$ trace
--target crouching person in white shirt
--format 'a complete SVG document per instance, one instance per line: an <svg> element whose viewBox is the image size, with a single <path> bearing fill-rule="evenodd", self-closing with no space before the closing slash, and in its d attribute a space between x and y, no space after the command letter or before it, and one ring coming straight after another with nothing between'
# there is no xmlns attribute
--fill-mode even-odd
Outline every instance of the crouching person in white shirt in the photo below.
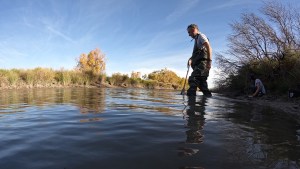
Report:
<svg viewBox="0 0 300 169"><path fill-rule="evenodd" d="M251 80L255 81L255 88L253 92L254 93L248 96L250 97L260 97L266 94L266 91L264 86L261 80L257 78L253 75L251 75Z"/></svg>

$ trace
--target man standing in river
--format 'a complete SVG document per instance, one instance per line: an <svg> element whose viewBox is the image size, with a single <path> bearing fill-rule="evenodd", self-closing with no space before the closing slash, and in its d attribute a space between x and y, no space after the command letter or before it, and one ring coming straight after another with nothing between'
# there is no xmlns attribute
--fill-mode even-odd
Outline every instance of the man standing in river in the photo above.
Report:
<svg viewBox="0 0 300 169"><path fill-rule="evenodd" d="M187 27L187 30L190 37L192 37L195 41L192 57L188 59L188 67L191 66L193 70L192 74L191 75L188 80L189 85L190 87L187 91L187 95L190 96L196 96L197 87L201 88L200 89L203 93L203 95L208 97L212 96L211 92L209 91L207 83L207 79L209 75L209 71L211 67L212 59L212 49L206 36L200 32L198 27L196 24L192 24Z"/></svg>

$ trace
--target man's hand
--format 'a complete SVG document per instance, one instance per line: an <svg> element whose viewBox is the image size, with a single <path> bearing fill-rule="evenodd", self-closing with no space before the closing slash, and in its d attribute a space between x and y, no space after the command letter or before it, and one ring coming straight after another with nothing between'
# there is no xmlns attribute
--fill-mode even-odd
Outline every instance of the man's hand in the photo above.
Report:
<svg viewBox="0 0 300 169"><path fill-rule="evenodd" d="M190 65L191 67L192 62L191 58L190 60L189 58L187 65L188 69L189 67Z"/></svg>

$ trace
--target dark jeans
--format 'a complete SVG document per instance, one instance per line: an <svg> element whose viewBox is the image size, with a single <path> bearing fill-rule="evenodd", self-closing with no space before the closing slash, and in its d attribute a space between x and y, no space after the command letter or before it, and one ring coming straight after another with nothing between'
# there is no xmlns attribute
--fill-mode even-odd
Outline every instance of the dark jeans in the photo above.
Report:
<svg viewBox="0 0 300 169"><path fill-rule="evenodd" d="M209 76L199 76L195 75L193 76L194 71L191 76L189 78L188 82L190 87L187 91L187 95L190 96L196 96L197 86L203 93L203 95L208 96L212 96L212 95L208 88L207 81L207 77Z"/></svg>

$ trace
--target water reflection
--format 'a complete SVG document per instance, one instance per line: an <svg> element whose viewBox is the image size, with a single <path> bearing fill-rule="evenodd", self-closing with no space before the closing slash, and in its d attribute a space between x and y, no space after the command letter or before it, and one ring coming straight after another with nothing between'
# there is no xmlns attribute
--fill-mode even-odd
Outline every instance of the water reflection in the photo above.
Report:
<svg viewBox="0 0 300 169"><path fill-rule="evenodd" d="M12 90L8 92L2 92L0 96L0 114L13 113L24 112L24 108L36 106L35 107L41 108L49 106L64 105L72 105L78 107L79 111L84 114L89 113L100 113L104 111L105 107L105 100L106 92L105 88L98 89L82 88L63 88L59 89L32 89L16 90Z"/></svg>
<svg viewBox="0 0 300 169"><path fill-rule="evenodd" d="M230 152L231 161L241 161L245 164L249 165L254 164L266 168L278 169L287 168L300 168L299 161L300 163L300 148L296 133L295 132L299 127L296 122L288 117L282 112L278 113L268 107L264 107L256 105L246 105L242 104L236 106L233 110L233 112L228 113L223 117L230 119L230 121L236 124L231 128L224 128L227 134L225 137L232 141L227 143L226 149Z"/></svg>
<svg viewBox="0 0 300 169"><path fill-rule="evenodd" d="M115 109L119 111L130 109L131 110L141 112L139 111L148 112L157 112L162 113L166 115L175 115L180 113L181 112L181 108L178 104L178 100L174 100L174 91L162 90L154 90L136 89L132 89L128 88L130 89L118 89L108 90L107 95L108 99L106 107L109 109Z"/></svg>
<svg viewBox="0 0 300 169"><path fill-rule="evenodd" d="M299 168L300 156L300 149L298 136L300 135L299 125L289 118L283 115L273 114L274 110L264 107L253 106L249 104L235 102L226 98L216 96L209 98L201 96L186 98L173 91L133 89L97 89L71 88L69 89L50 89L16 90L6 91L0 94L0 125L1 131L0 144L0 166L13 169L18 168L71 168L75 169L86 168L141 168L145 169L176 168L184 169L221 168ZM49 161L54 162L46 166ZM182 107L182 102L187 105Z"/></svg>
<svg viewBox="0 0 300 169"><path fill-rule="evenodd" d="M102 121L104 119L102 118L91 118L87 119L81 119L80 121L81 123L92 122Z"/></svg>
<svg viewBox="0 0 300 169"><path fill-rule="evenodd" d="M285 168L300 168L299 161L300 163L300 151L299 142L296 135L295 130L297 130L297 125L292 119L288 120L288 117L284 116L284 112L282 115L274 114L273 110L267 107L254 107L252 112L251 125L256 129L248 147L249 158L253 161L262 161L264 165L268 168L274 168L278 169Z"/></svg>
<svg viewBox="0 0 300 169"><path fill-rule="evenodd" d="M203 128L205 123L205 116L204 118L206 108L207 98L205 97L201 97L201 95L198 99L198 97L188 97L187 100L187 105L185 105L185 107L183 111L183 116L186 121L185 128L187 129L185 132L186 136L185 145L184 147L180 147L177 149L179 158L180 157L187 157L196 156L199 151L199 147L195 147L195 145L200 144L204 142ZM199 166L185 166L183 167L178 168L181 169L205 169Z"/></svg>
<svg viewBox="0 0 300 169"><path fill-rule="evenodd" d="M178 169L203 169L205 168L199 167L181 167Z"/></svg>
<svg viewBox="0 0 300 169"><path fill-rule="evenodd" d="M196 102L196 97L188 97L187 104L183 112L184 112L184 119L186 120L186 124L185 126L187 129L185 133L186 133L186 139L185 143L188 144L198 144L203 143L204 139L204 135L202 133L203 127L205 123L205 117L204 119L205 110L205 106L207 101L207 97L202 97L199 99L201 100ZM178 150L178 156L192 156L198 153L199 149L186 147L179 147Z"/></svg>
<svg viewBox="0 0 300 169"><path fill-rule="evenodd" d="M76 94L74 95L80 96L79 98L75 99L73 99L77 101L77 105L80 109L80 112L83 113L100 113L104 111L105 107L106 90L103 88L96 90L83 90L82 93Z"/></svg>
<svg viewBox="0 0 300 169"><path fill-rule="evenodd" d="M186 109L187 121L186 126L188 129L186 132L187 140L186 138L186 143L191 143L198 144L203 142L203 137L202 130L205 123L204 112L205 114L205 106L207 99L206 97L201 97L199 102L196 102L196 97L189 97L188 100L188 108Z"/></svg>

